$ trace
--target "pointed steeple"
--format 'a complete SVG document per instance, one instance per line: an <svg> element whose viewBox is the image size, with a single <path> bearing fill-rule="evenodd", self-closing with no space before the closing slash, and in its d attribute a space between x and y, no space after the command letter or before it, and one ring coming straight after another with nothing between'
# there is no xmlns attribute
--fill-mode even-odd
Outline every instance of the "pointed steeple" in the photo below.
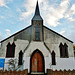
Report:
<svg viewBox="0 0 75 75"><path fill-rule="evenodd" d="M41 16L40 15L39 7L38 2L38 0L37 0L36 9L35 8L35 13L32 19L33 20L43 20Z"/></svg>
<svg viewBox="0 0 75 75"><path fill-rule="evenodd" d="M40 15L39 7L38 4L38 0L37 3L35 11L35 15Z"/></svg>

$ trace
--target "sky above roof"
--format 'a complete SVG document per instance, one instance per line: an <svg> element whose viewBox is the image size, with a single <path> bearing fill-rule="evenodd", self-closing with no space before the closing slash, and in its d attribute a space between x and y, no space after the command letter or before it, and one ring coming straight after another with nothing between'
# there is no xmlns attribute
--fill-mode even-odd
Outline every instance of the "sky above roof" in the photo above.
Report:
<svg viewBox="0 0 75 75"><path fill-rule="evenodd" d="M73 41L75 45L75 0L38 0L39 5L40 13L44 21L44 25L60 34ZM0 0L0 41L19 31L25 28L30 25L31 25L31 19L32 19L35 12L35 9L37 0Z"/></svg>

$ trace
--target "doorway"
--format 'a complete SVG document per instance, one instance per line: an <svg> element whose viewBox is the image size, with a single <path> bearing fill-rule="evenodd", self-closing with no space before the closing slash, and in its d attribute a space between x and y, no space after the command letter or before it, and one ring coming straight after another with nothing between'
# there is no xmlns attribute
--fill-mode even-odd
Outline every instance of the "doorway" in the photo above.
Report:
<svg viewBox="0 0 75 75"><path fill-rule="evenodd" d="M42 73L43 71L43 74L45 69L44 62L44 57L42 53L41 54L41 50L40 52L38 49L34 51L31 56L30 63L30 72L39 73L39 72Z"/></svg>

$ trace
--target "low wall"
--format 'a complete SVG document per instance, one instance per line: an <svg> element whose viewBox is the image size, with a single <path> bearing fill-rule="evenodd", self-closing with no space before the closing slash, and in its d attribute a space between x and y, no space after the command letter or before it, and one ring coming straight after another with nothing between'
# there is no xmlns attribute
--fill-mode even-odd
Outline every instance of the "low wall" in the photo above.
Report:
<svg viewBox="0 0 75 75"><path fill-rule="evenodd" d="M0 75L27 75L28 74L28 70L26 69L22 71L18 70L20 71L9 71L5 70L5 71L0 70Z"/></svg>
<svg viewBox="0 0 75 75"><path fill-rule="evenodd" d="M67 70L62 71L62 70L57 71L57 70L54 71L50 69L47 69L47 75L75 75L75 70L70 71L72 70L65 71Z"/></svg>

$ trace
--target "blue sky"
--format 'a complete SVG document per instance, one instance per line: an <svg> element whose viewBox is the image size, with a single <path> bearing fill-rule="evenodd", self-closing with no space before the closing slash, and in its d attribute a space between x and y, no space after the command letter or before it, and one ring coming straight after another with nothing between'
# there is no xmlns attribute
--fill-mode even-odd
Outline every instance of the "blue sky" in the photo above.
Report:
<svg viewBox="0 0 75 75"><path fill-rule="evenodd" d="M44 21L44 25L53 30L57 32L66 37L74 42L75 45L75 0L38 0L39 4L40 12L42 17ZM19 31L30 25L31 25L31 20L34 14L35 10L35 8L37 0L0 0L0 41Z"/></svg>

